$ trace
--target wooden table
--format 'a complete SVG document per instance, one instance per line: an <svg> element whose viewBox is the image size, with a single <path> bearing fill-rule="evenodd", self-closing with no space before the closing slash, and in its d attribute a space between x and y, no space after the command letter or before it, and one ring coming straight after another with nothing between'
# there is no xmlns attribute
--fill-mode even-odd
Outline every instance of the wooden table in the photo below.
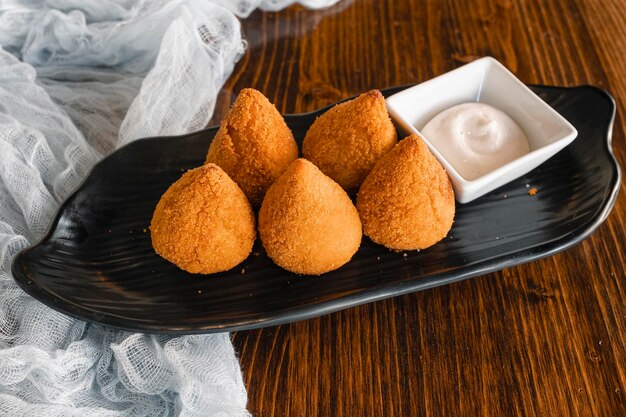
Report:
<svg viewBox="0 0 626 417"><path fill-rule="evenodd" d="M626 416L626 192L622 189L612 214L594 235L574 248L550 258L446 286L365 305L307 321L233 334L234 345L240 357L253 416ZM256 12L242 24L250 47L221 94L214 122L219 121L240 89L253 86L266 94L283 113L306 112L364 91L426 80L481 56L490 55L501 61L526 83L571 86L590 83L610 90L619 104L612 145L622 166L626 167L625 123L626 71L626 4L624 0L498 1L342 0L336 7L314 12L296 6L276 14Z"/></svg>

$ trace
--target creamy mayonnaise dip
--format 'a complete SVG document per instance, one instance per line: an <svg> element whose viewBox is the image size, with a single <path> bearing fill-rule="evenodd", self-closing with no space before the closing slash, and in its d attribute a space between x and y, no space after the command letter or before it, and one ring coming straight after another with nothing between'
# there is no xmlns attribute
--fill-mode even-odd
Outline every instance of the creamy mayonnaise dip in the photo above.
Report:
<svg viewBox="0 0 626 417"><path fill-rule="evenodd" d="M441 112L428 122L421 131L424 136L456 170L459 174L467 180L473 180L529 152L529 144L526 135L513 119L503 112L487 104L472 102L454 106Z"/></svg>

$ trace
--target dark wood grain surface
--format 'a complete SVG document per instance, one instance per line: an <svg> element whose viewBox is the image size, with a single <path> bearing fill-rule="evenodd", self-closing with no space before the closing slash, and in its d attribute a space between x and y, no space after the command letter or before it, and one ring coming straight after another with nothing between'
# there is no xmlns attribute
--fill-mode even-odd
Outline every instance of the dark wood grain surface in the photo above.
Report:
<svg viewBox="0 0 626 417"><path fill-rule="evenodd" d="M574 248L550 258L443 287L373 303L315 319L281 326L232 334L248 390L250 412L257 416L626 416L626 193L622 190L611 216L593 236ZM296 6L278 13L256 12L242 24L250 48L222 92L214 121L219 121L240 89L251 86L263 92L285 113L309 111L366 90L423 81L487 54L501 61L526 83L570 86L590 83L607 89L617 98L618 112L613 138L614 149L621 166L626 166L625 128L626 82L626 3L622 0L486 1L344 0L331 8L315 12Z"/></svg>

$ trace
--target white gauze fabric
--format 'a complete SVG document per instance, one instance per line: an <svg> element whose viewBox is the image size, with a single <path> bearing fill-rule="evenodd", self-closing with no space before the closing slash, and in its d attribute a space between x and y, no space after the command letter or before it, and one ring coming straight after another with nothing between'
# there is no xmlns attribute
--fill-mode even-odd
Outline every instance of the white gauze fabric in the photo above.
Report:
<svg viewBox="0 0 626 417"><path fill-rule="evenodd" d="M20 290L11 277L10 265L15 253L42 238L60 203L76 188L99 159L126 143L143 136L181 134L204 127L211 117L218 92L245 49L236 16L245 17L258 6L269 11L288 6L294 1L250 0L5 0L0 3L0 416L128 416L246 416L246 393L238 361L228 334L174 337L126 333L72 319L46 307ZM326 7L337 0L301 0L305 7Z"/></svg>

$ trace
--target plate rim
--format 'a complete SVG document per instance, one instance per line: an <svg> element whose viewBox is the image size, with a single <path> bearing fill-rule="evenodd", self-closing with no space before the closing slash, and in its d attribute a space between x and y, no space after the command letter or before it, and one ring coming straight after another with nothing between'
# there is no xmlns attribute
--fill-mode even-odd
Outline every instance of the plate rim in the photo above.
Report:
<svg viewBox="0 0 626 417"><path fill-rule="evenodd" d="M620 188L622 175L620 166L612 149L613 131L617 109L615 99L607 90L591 85L582 85L569 87L529 84L530 88L548 89L567 91L584 89L593 90L607 99L611 105L611 112L608 122L604 128L603 151L607 154L613 173L608 194L593 219L587 224L556 239L520 252L515 252L515 256L503 255L495 259L484 259L459 274L446 277L443 272L417 281L413 280L403 283L390 286L383 283L368 289L368 294L351 294L341 298L298 307L295 312L291 309L280 310L270 316L264 313L252 319L222 321L221 325L212 324L197 326L182 325L177 329L170 325L162 326L152 324L146 327L124 325L125 318L109 313L105 314L85 306L79 306L35 285L27 278L27 274L21 271L19 260L27 253L47 240L54 231L69 201L75 197L92 177L95 172L110 158L148 141L179 139L217 130L220 126L211 126L188 134L141 138L119 148L96 163L76 188L59 206L46 231L38 241L22 249L13 257L11 265L11 274L14 280L21 289L44 304L64 314L82 321L126 331L170 335L203 334L246 330L279 325L312 318L368 303L449 284L552 256L575 246L594 233L607 218L615 204ZM355 95L310 112L283 115L285 120L302 118L320 114L339 103L352 99ZM416 84L412 83L380 90L387 96ZM540 249L549 244L553 247L548 250Z"/></svg>

